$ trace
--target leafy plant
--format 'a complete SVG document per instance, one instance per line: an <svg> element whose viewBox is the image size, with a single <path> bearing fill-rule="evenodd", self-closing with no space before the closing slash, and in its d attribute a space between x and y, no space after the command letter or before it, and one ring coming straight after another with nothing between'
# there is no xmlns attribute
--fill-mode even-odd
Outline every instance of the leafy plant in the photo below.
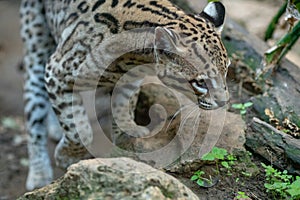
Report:
<svg viewBox="0 0 300 200"><path fill-rule="evenodd" d="M226 161L222 161L221 164L222 166L228 169L231 169L231 166L234 165L235 161L237 161L237 159L234 155L230 154L229 153L226 157Z"/></svg>
<svg viewBox="0 0 300 200"><path fill-rule="evenodd" d="M239 110L240 110L240 114L243 115L245 115L247 111L247 108L251 107L253 104L252 102L245 102L247 103L232 104L232 108Z"/></svg>
<svg viewBox="0 0 300 200"><path fill-rule="evenodd" d="M234 198L237 199L250 199L250 197L245 194L245 192L238 191L237 193L239 194Z"/></svg>
<svg viewBox="0 0 300 200"><path fill-rule="evenodd" d="M203 155L201 159L204 160L210 161L219 160L224 160L226 155L228 154L226 149L215 147L213 147L211 151L212 152L207 153L204 155Z"/></svg>
<svg viewBox="0 0 300 200"><path fill-rule="evenodd" d="M214 147L213 148L210 153L208 153L202 156L201 160L211 161L215 161L216 163L217 172L219 173L219 163L221 160L221 164L224 168L228 169L231 169L231 166L235 163L233 162L237 160L235 156L231 154L228 154L227 150L222 148Z"/></svg>
<svg viewBox="0 0 300 200"><path fill-rule="evenodd" d="M289 187L289 189L287 189L287 193L292 197L295 199L300 199L300 178L298 175L296 178L296 182L295 180Z"/></svg>
<svg viewBox="0 0 300 200"><path fill-rule="evenodd" d="M202 176L206 173L203 171L199 170L195 172L194 172L193 176L191 178L192 181L196 181L196 183L200 186L204 187L205 186L205 182L207 182L211 184L212 182L212 180L210 179L208 179Z"/></svg>
<svg viewBox="0 0 300 200"><path fill-rule="evenodd" d="M234 162L237 160L235 156L231 154L228 154L227 150L222 148L214 147L210 150L212 151L202 156L201 160L208 161L214 161L216 164L216 170L218 174L220 173L219 168L219 164L220 162L222 166L228 170L230 170L232 165L234 165ZM206 187L210 187L215 184L216 184L218 180L216 179L212 180L211 176L208 177L210 178L204 178L205 172L201 170L199 170L195 172L194 173L191 178L192 181L196 181L196 182L199 186Z"/></svg>
<svg viewBox="0 0 300 200"><path fill-rule="evenodd" d="M287 171L285 170L281 172L271 166L268 166L263 163L261 163L261 164L265 170L266 182L264 185L268 192L272 193L274 196L279 195L279 197L284 198L290 197L290 199L300 199L300 177L298 176L297 176L295 181L293 181L294 177L292 175L288 175Z"/></svg>

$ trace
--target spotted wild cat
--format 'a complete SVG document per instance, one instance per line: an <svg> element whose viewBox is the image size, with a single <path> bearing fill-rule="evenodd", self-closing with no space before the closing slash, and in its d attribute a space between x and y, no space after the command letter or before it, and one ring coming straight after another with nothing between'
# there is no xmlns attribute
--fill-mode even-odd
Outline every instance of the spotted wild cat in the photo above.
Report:
<svg viewBox="0 0 300 200"><path fill-rule="evenodd" d="M167 0L41 0L22 0L20 11L21 15L21 33L25 48L24 65L26 70L25 77L24 93L26 126L29 136L28 145L30 164L26 186L29 190L49 184L52 180L53 174L47 149L47 133L59 136L62 131L64 135L56 148L55 154L56 164L61 167L65 168L81 159L87 152L83 144L89 144L92 140L92 132L79 92L99 86L111 91L116 83L122 75L138 65L146 65L150 63L156 63L158 67L158 75L163 82L169 72L176 74L186 81L198 99L198 104L201 109L214 109L224 105L228 102L228 92L225 79L229 62L226 51L221 41L220 37L225 15L225 8L220 2L209 3L202 13L195 15L188 15ZM118 125L124 130L139 134L147 134L148 130L144 127L136 125L134 121L134 111L137 98L130 100L130 113L124 103L133 92L131 88L138 88L141 80L128 82L124 90L120 90L114 105L121 114L115 116L115 120L122 122ZM54 118L52 107L62 128L56 127L49 119ZM131 37L140 33L134 29L149 29L142 38ZM118 50L132 47L140 47L120 56ZM171 82L180 85L182 80L169 78L166 85ZM186 57L191 57L196 64L185 61ZM132 35L125 35L125 31L132 31Z"/></svg>

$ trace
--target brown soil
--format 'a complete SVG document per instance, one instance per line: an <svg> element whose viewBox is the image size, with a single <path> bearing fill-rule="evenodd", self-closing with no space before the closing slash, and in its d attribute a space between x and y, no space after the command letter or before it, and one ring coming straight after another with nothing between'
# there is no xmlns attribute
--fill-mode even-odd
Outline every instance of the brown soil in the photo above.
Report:
<svg viewBox="0 0 300 200"><path fill-rule="evenodd" d="M25 184L28 168L28 163L26 143L26 133L25 135L22 113L23 106L22 97L22 73L17 69L22 57L22 43L19 34L19 18L18 10L20 1L14 0L9 1L0 1L0 70L0 145L1 149L0 154L0 200L14 199L25 192ZM191 186L195 192L204 196L204 199L233 199L236 195L238 191L243 191L253 199L271 199L266 194L263 187L264 175L261 168L260 171L255 177L247 178L240 178L240 182L235 182L238 177L238 173L228 176L223 176L220 182L214 187L207 189L202 189L189 181L189 175L182 181ZM281 1L275 1L278 3L270 3L271 1L235 0L224 1L232 18L235 18L251 31L261 36L264 29L279 6ZM53 151L55 143L51 141L49 142L50 155L53 155ZM55 167L55 177L57 178L64 173ZM255 163L259 166L260 161L256 158L254 158ZM296 62L297 62L298 56L294 56Z"/></svg>
<svg viewBox="0 0 300 200"><path fill-rule="evenodd" d="M269 194L265 192L264 186L265 180L264 169L261 168L261 163L262 161L258 158L252 157L251 160L247 160L248 164L244 162L237 162L233 165L231 170L228 170L221 167L220 170L220 174L216 176L216 165L214 164L207 165L199 169L205 172L207 179L211 174L212 180L218 179L218 181L216 185L207 188L199 186L195 181L191 182L190 177L194 174L186 174L185 176L174 174L173 175L183 182L186 185L196 194L200 197L200 200L233 200L237 197L239 192L243 192L251 199L244 199L247 200L262 200L273 199L274 197ZM251 176L246 175L251 173Z"/></svg>

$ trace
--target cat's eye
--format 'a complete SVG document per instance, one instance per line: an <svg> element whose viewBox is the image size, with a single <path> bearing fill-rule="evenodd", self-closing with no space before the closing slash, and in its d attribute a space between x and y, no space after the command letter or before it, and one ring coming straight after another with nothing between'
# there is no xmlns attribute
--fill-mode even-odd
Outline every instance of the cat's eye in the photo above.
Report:
<svg viewBox="0 0 300 200"><path fill-rule="evenodd" d="M208 88L206 84L204 79L197 80L193 79L195 80L190 81L190 83L193 89L196 94L205 95L208 93Z"/></svg>

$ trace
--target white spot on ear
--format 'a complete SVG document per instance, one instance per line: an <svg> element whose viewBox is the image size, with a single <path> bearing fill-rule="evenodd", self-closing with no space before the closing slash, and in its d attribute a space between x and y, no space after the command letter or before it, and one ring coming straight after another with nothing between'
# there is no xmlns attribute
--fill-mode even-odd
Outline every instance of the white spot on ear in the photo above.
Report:
<svg viewBox="0 0 300 200"><path fill-rule="evenodd" d="M222 31L225 17L225 13L226 13L224 5L220 2L210 2L199 15L202 17L203 17L212 22L215 26L217 32L219 33Z"/></svg>
<svg viewBox="0 0 300 200"><path fill-rule="evenodd" d="M218 11L217 11L215 3L211 2L204 8L203 12L204 12L210 16L214 18L217 16L218 16Z"/></svg>
<svg viewBox="0 0 300 200"><path fill-rule="evenodd" d="M215 29L217 33L221 33L223 30L224 25L223 27L223 25Z"/></svg>

